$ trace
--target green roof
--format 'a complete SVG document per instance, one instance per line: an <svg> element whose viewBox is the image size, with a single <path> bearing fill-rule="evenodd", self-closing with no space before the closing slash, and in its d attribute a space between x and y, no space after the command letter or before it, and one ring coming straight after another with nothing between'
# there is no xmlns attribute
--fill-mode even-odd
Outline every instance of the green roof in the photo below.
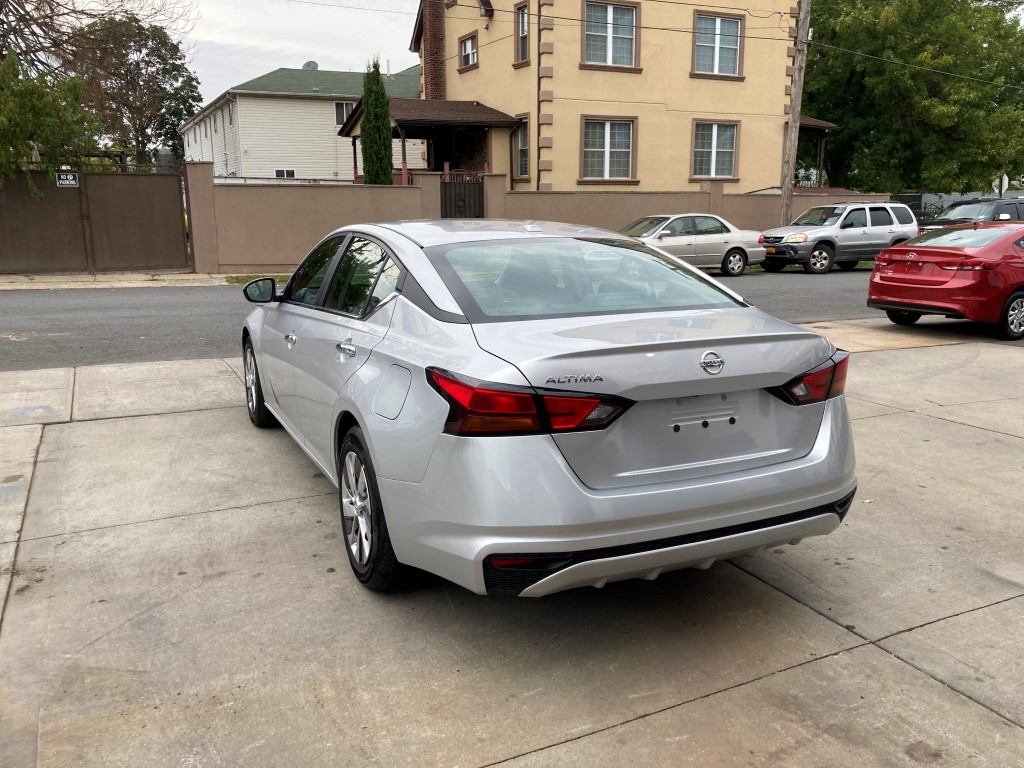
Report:
<svg viewBox="0 0 1024 768"><path fill-rule="evenodd" d="M362 97L364 72L351 72L281 68L231 88L229 92L240 92L290 94L305 94L335 96ZM414 66L393 75L384 77L385 88L389 96L403 98L419 98L420 66Z"/></svg>

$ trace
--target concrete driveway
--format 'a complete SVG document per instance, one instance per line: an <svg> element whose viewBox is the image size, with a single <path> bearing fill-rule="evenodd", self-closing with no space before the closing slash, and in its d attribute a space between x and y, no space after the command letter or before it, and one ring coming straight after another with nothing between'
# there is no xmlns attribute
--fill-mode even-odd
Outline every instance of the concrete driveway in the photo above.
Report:
<svg viewBox="0 0 1024 768"><path fill-rule="evenodd" d="M834 341L854 352L847 393L855 423L861 487L847 522L834 534L699 571L675 572L652 582L625 582L533 600L478 597L432 577L405 594L370 594L353 580L343 554L335 492L282 430L258 431L248 423L235 359L116 365L0 374L0 598L6 597L0 630L0 766L537 766L710 765L779 766L1024 766L1024 344L997 344L938 321L903 330L876 320L824 326Z"/></svg>

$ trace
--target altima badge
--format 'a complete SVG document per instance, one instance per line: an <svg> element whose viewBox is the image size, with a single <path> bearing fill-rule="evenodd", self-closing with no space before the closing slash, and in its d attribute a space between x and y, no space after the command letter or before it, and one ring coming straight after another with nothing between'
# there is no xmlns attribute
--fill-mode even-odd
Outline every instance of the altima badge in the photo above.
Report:
<svg viewBox="0 0 1024 768"><path fill-rule="evenodd" d="M549 376L546 381L547 384L569 384L599 382L603 382L603 378L599 375L595 374L583 374L579 375L566 375L557 377Z"/></svg>
<svg viewBox="0 0 1024 768"><path fill-rule="evenodd" d="M701 368L707 373L713 375L717 375L723 370L725 362L723 358L717 353L713 351L707 351L701 356L700 363Z"/></svg>

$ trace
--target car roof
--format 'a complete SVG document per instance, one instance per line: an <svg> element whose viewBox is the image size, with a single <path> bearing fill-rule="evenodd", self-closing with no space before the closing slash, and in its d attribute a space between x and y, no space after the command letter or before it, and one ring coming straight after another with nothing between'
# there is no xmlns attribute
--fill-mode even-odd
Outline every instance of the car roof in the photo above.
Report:
<svg viewBox="0 0 1024 768"><path fill-rule="evenodd" d="M940 229L975 229L986 228L1018 230L1024 229L1024 221L1005 220L1003 221L981 221L969 222L943 227Z"/></svg>
<svg viewBox="0 0 1024 768"><path fill-rule="evenodd" d="M434 219L379 222L373 224L404 236L421 247L490 240L527 239L542 237L584 238L597 238L629 241L628 237L620 233L602 228L567 224L546 221L503 219ZM359 229L359 224L337 230L343 232L353 229Z"/></svg>
<svg viewBox="0 0 1024 768"><path fill-rule="evenodd" d="M864 205L898 205L904 207L908 207L903 203L896 201L876 201L861 200L857 201L841 201L826 203L821 203L810 208L843 206Z"/></svg>

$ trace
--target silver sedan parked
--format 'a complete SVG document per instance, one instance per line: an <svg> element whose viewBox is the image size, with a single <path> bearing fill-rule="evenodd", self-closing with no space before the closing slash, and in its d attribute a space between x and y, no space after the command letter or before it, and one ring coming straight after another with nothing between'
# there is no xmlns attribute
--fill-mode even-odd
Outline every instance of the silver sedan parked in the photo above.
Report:
<svg viewBox="0 0 1024 768"><path fill-rule="evenodd" d="M740 276L748 266L762 263L765 257L765 250L760 232L739 229L720 217L709 214L688 213L686 214L649 216L636 220L620 230L624 234L634 237L697 267L719 269L724 276Z"/></svg>
<svg viewBox="0 0 1024 768"><path fill-rule="evenodd" d="M664 571L691 566L705 569L717 560L832 532L850 508L856 484L852 435L843 393L849 356L817 334L784 323L754 308L701 272L614 232L547 223L471 220L352 225L331 233L305 259L280 293L271 278L252 281L244 293L257 306L244 322L242 338L249 417L260 428L280 423L339 490L341 537L356 579L374 591L397 588L415 568L430 571L478 593L541 596L570 588L632 578L654 579Z"/></svg>

